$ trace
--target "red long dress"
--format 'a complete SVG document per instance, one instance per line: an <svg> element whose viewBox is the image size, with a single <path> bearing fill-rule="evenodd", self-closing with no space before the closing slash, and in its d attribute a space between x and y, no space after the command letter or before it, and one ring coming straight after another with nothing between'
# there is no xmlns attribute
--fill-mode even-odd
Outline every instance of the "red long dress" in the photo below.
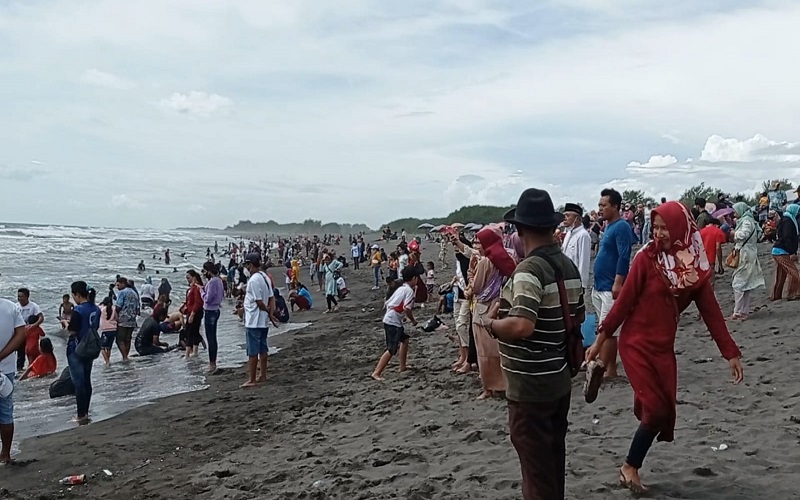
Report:
<svg viewBox="0 0 800 500"><path fill-rule="evenodd" d="M645 428L658 433L658 441L673 442L676 417L677 365L674 349L679 315L694 301L710 333L724 358L728 360L738 357L742 354L729 332L715 295L711 281L707 280L696 289L681 292L677 297L671 293L665 277L657 269L651 257L643 250L637 254L618 298L602 325L604 332L614 332L623 324L619 336L619 352L624 368L634 392L634 413Z"/></svg>

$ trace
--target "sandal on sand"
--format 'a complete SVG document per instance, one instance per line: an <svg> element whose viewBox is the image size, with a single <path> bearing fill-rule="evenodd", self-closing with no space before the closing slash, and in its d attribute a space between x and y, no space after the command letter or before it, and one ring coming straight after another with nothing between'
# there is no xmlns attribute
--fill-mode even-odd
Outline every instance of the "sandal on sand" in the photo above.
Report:
<svg viewBox="0 0 800 500"><path fill-rule="evenodd" d="M646 487L641 484L636 484L631 481L627 480L622 472L620 471L619 481L621 486L622 486L630 491L635 495L645 495L650 491Z"/></svg>
<svg viewBox="0 0 800 500"><path fill-rule="evenodd" d="M583 390L586 403L593 403L597 398L600 387L603 381L603 377L605 372L605 368L603 362L599 360L593 360L587 364L586 375L586 379Z"/></svg>

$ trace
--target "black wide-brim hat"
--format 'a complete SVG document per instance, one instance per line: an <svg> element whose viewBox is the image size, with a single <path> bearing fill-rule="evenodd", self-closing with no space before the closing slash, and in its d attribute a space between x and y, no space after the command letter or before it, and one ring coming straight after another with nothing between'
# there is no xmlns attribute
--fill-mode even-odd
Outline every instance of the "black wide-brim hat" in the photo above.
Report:
<svg viewBox="0 0 800 500"><path fill-rule="evenodd" d="M564 214L556 212L551 197L547 191L534 188L529 188L522 193L516 206L505 214L504 221L512 224L535 228L555 228L561 224L564 220Z"/></svg>

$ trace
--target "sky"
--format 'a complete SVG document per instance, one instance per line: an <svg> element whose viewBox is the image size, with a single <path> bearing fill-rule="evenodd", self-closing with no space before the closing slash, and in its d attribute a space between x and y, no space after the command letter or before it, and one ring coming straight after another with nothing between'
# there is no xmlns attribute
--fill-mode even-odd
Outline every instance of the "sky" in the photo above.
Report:
<svg viewBox="0 0 800 500"><path fill-rule="evenodd" d="M672 198L701 181L734 192L752 192L764 179L781 177L800 182L800 67L794 63L800 42L800 3L781 0L542 0L406 0L402 2L355 0L4 0L0 12L0 221L126 227L226 226L242 220L365 222L373 227L400 217L438 217L467 204L511 205L528 186L548 189L556 205L571 201L594 207L602 188L642 189L655 198Z"/></svg>

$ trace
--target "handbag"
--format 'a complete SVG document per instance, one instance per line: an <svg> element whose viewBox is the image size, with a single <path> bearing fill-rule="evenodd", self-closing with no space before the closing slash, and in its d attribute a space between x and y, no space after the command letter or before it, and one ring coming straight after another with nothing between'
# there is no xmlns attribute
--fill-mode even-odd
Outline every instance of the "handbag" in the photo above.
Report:
<svg viewBox="0 0 800 500"><path fill-rule="evenodd" d="M740 261L740 250L734 247L728 255L725 260L725 265L729 268L734 269L738 268ZM747 243L752 237L755 233L757 229L754 229L750 236L746 239L743 245Z"/></svg>
<svg viewBox="0 0 800 500"><path fill-rule="evenodd" d="M565 282L561 268L557 266L551 257L543 252L536 252L535 255L546 261L550 266L553 269L558 287L563 319L565 327L566 360L569 366L571 377L575 377L579 373L585 358L585 352L583 336L581 330L581 323L576 320L572 315L569 305Z"/></svg>
<svg viewBox="0 0 800 500"><path fill-rule="evenodd" d="M86 335L82 340L78 342L74 353L80 358L84 360L93 360L99 357L101 349L101 343L100 336L96 328L91 325Z"/></svg>

